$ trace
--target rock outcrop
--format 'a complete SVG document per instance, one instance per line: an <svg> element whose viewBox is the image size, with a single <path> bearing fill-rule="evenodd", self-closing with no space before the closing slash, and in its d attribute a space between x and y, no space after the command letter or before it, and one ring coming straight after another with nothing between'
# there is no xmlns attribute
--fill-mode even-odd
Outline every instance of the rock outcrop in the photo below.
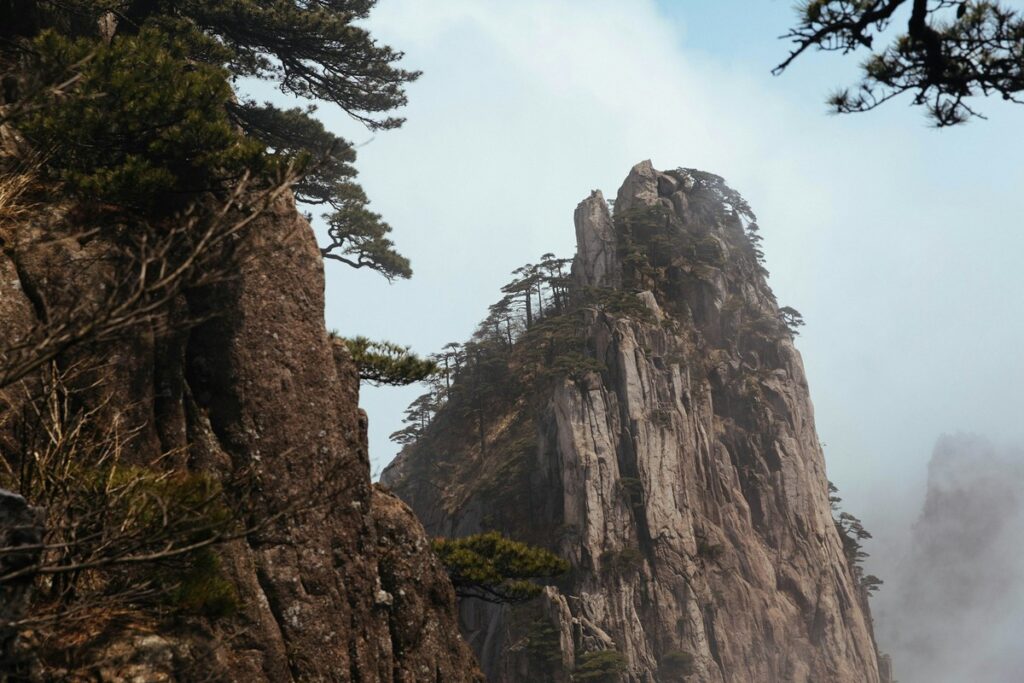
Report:
<svg viewBox="0 0 1024 683"><path fill-rule="evenodd" d="M215 621L199 618L141 623L104 636L96 648L77 646L75 665L104 680L356 681L473 681L479 677L474 659L456 629L454 593L420 526L403 503L370 485L365 416L358 408L358 374L343 345L330 339L325 328L322 260L309 225L290 201L281 201L252 228L254 248L228 279L184 292L145 324L119 337L60 355L58 363L95 361L105 374L84 400L123 424L134 462L149 462L161 452L178 453L175 467L229 481L244 471L253 515L274 521L215 549L239 599L238 613ZM60 311L64 298L102 293L107 263L103 236L79 235L69 218L50 212L28 217L4 237L0 265L0 308L5 320L0 339L6 349L39 321ZM49 680L71 678L47 661L35 663L34 674ZM16 409L15 390L6 394L6 416Z"/></svg>
<svg viewBox="0 0 1024 683"><path fill-rule="evenodd" d="M568 681L601 651L615 651L604 659L611 680L773 683L877 683L879 666L865 594L846 556L830 510L824 464L803 367L785 318L766 283L750 208L716 176L691 170L658 172L647 161L635 166L616 196L614 225L599 192L576 209L578 251L573 269L578 286L608 292L578 308L579 331L591 363L544 386L541 396L517 396L488 411L487 429L443 407L422 437L399 455L382 480L414 508L431 534L459 536L491 529L556 550L570 561L573 569L530 606L509 608L464 601L460 612L464 631L491 682Z"/></svg>
<svg viewBox="0 0 1024 683"><path fill-rule="evenodd" d="M608 207L601 192L595 190L588 198L579 204L575 212L574 218L578 248L573 265L573 273L578 283L584 286L606 287L617 288L620 284L621 270L616 253L617 249L614 227Z"/></svg>

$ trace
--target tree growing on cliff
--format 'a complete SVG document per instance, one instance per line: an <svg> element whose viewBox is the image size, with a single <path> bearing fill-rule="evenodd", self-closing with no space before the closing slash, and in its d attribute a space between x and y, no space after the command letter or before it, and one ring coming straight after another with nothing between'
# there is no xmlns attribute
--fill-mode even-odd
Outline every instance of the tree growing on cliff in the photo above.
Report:
<svg viewBox="0 0 1024 683"><path fill-rule="evenodd" d="M807 0L798 6L798 24L783 37L792 40L795 49L773 71L781 74L797 57L812 48L849 54L864 50L872 52L862 64L863 75L857 87L837 90L828 102L836 113L867 112L904 93L911 93L913 105L923 107L937 127L955 125L981 115L970 101L977 96L993 96L1016 103L1024 103L1024 15L999 0ZM876 49L875 39L904 18L907 28L880 49Z"/></svg>
<svg viewBox="0 0 1024 683"><path fill-rule="evenodd" d="M627 671L628 663L625 657L616 650L599 650L582 653L577 659L577 665L573 673L572 680L576 682L595 683L613 683L620 680L622 675Z"/></svg>
<svg viewBox="0 0 1024 683"><path fill-rule="evenodd" d="M269 170L260 143L237 133L224 104L232 96L225 69L201 62L183 70L194 52L188 41L154 29L147 29L106 46L88 38L70 38L49 30L24 45L32 54L30 71L36 88L43 92L12 120L43 158L42 168L49 180L62 182L65 193L123 207L148 216L157 216L180 210L204 192L229 190L247 172L259 174ZM76 89L56 98L49 95L44 84L66 79L72 73L77 80Z"/></svg>
<svg viewBox="0 0 1024 683"><path fill-rule="evenodd" d="M366 195L355 181L353 146L329 132L313 117L313 107L284 110L231 93L231 85L246 77L275 82L286 95L333 103L372 130L396 128L403 120L388 114L405 103L404 86L419 75L396 66L402 54L378 43L356 22L367 17L376 0L321 0L312 4L295 0L235 0L225 3L190 1L184 3L82 0L54 3L37 0L13 0L0 5L0 77L20 87L5 87L5 93L24 93L6 115L46 157L45 167L62 177L69 159L82 166L77 173L96 182L70 185L84 199L97 199L88 188L107 189L101 180L109 170L104 160L50 154L68 149L53 137L62 131L56 120L43 127L38 120L47 109L64 114L65 138L80 141L80 149L101 149L115 159L123 158L119 187L136 178L163 199L180 198L178 183L201 184L206 175L230 181L232 165L258 170L246 156L188 155L179 143L200 141L173 131L176 140L138 150L152 134L144 126L155 121L173 129L175 122L193 125L215 120L218 135L230 137L233 127L217 120L224 117L246 133L236 142L248 152L262 147L267 160L290 160L305 168L305 178L294 187L298 200L327 208L329 244L322 249L324 256L358 267L368 267L390 278L410 276L409 262L397 254L387 236L391 228L367 207ZM118 103L149 102L161 96L187 98L188 83L204 76L209 82L203 92L216 101L217 113L188 112L188 117L175 117L173 108L156 116ZM136 89L112 100L108 113L111 130L145 132L141 141L131 134L112 136L86 119L76 121L72 105L85 108L98 97L97 105L125 80ZM176 41L174 54L153 58L153 35ZM97 71L90 61L120 57L126 68ZM57 43L60 53L47 55L38 41ZM169 79L160 74L169 67L179 78ZM191 164L172 164L175 153ZM98 199L125 201L114 193ZM156 162L169 155L168 164Z"/></svg>
<svg viewBox="0 0 1024 683"><path fill-rule="evenodd" d="M546 550L508 539L497 532L489 532L456 539L436 539L431 546L446 569L458 597L478 599L493 603L516 603L526 601L540 594L542 587L535 581L557 577L569 570L568 562Z"/></svg>
<svg viewBox="0 0 1024 683"><path fill-rule="evenodd" d="M27 634L33 658L58 657L69 676L79 676L70 643L84 644L130 616L181 615L214 618L231 612L238 602L234 586L223 576L213 547L265 527L300 508L321 504L322 500L293 501L261 514L253 500L249 473L244 467L221 477L181 466L189 458L185 446L157 453L137 448L138 428L125 428L109 394L110 376L124 366L98 351L139 338L166 340L172 332L200 322L201 316L176 307L188 292L218 287L251 258L253 224L279 202L294 178L286 177L273 186L258 190L244 178L222 202L194 208L173 223L136 222L132 239L105 242L101 259L79 258L67 246L82 238L75 223L52 222L48 207L38 205L41 182L32 168L9 171L0 155L0 237L14 255L26 259L51 258L58 273L39 297L36 324L18 330L15 315L0 335L0 487L21 495L5 494L46 510L46 525L40 525L35 542L27 529L4 534L0 550L0 595L9 596L13 586L29 586L26 611L0 610L0 647L21 647L14 635ZM0 676L21 676L21 658L9 651L0 654ZM37 237L19 232L29 225L48 227Z"/></svg>
<svg viewBox="0 0 1024 683"><path fill-rule="evenodd" d="M844 555L854 577L861 589L865 600L871 594L878 591L884 582L875 575L865 575L864 560L870 556L863 549L862 542L872 538L872 534L865 529L861 520L848 512L840 511L840 504L842 500L838 495L838 488L829 480L828 485L828 499L834 515L834 523L842 542Z"/></svg>
<svg viewBox="0 0 1024 683"><path fill-rule="evenodd" d="M794 308L787 306L779 308L779 315L781 320L791 334L798 335L800 327L804 326L805 322L801 313Z"/></svg>
<svg viewBox="0 0 1024 683"><path fill-rule="evenodd" d="M426 380L438 372L438 367L435 361L422 358L412 352L410 348L385 341L374 341L362 336L343 340L359 372L360 379L376 386L386 385L395 386L402 386Z"/></svg>
<svg viewBox="0 0 1024 683"><path fill-rule="evenodd" d="M415 399L406 409L403 420L405 427L391 434L389 438L394 442L404 445L415 443L424 435L433 417L441 406L435 393L428 392Z"/></svg>

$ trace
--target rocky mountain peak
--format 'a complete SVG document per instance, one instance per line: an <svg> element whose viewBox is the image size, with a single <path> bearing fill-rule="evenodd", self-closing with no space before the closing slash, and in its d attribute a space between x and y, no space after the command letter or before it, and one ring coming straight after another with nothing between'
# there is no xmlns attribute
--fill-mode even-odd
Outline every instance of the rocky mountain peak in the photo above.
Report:
<svg viewBox="0 0 1024 683"><path fill-rule="evenodd" d="M615 209L617 214L621 214L639 207L647 207L655 205L659 198L659 177L664 175L655 170L650 160L645 160L638 163L633 167L618 191L615 202Z"/></svg>
<svg viewBox="0 0 1024 683"><path fill-rule="evenodd" d="M457 536L492 530L545 546L571 561L572 570L531 604L508 608L464 600L460 606L462 628L492 682L579 680L602 666L608 681L787 682L875 683L881 680L866 594L830 511L824 464L803 369L790 326L766 283L755 217L747 203L718 176L690 168L659 172L646 160L633 167L619 191L611 214L598 191L586 198L574 212L578 246L569 296L554 287L543 319L524 323L518 337L483 327L474 340L475 365L461 365L429 426L405 448L383 479L416 511L431 534Z"/></svg>

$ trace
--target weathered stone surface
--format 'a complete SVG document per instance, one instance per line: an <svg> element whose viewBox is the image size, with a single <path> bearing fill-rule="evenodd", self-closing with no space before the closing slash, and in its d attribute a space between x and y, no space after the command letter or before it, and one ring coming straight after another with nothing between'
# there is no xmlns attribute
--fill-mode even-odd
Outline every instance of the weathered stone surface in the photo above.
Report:
<svg viewBox="0 0 1024 683"><path fill-rule="evenodd" d="M164 315L203 322L189 328L171 324L170 334L143 324L131 338L76 349L70 357L105 369L96 391L80 395L86 403L104 404L138 434L130 449L134 460L146 464L164 450L188 444L176 465L229 479L243 472L251 489L251 518L277 520L217 549L224 569L240 594L240 613L212 622L196 618L177 623L146 620L143 634L130 625L96 652L76 651L104 680L353 681L474 681L480 677L471 653L457 633L453 592L418 523L400 502L370 486L365 414L358 409L358 374L343 346L330 339L325 328L322 260L309 225L290 201L283 201L251 228L254 250L239 261L231 279L181 296ZM0 259L0 312L14 320L32 317L0 332L0 347L8 345L43 312L26 305L34 299L57 313L76 288L94 292L108 274L100 237L84 243L71 237L43 242L25 238ZM56 218L45 228L58 236L74 229Z"/></svg>
<svg viewBox="0 0 1024 683"><path fill-rule="evenodd" d="M523 671L536 672L518 611L464 603L461 614L464 630L491 682L569 680L583 653L614 648L626 658L625 682L668 681L666 661L692 661L689 680L704 683L877 683L879 670L866 599L847 560L830 512L824 464L801 360L786 329L746 231L736 216L709 203L708 174L683 171L660 173L645 161L634 168L617 195L616 215L652 206L662 210L710 256L673 261L640 301L654 314L654 321L592 310L584 326L589 349L606 370L559 383L547 396L531 397L540 408L531 420L535 442L518 477L505 474L507 461L517 455L492 447L485 457L458 452L458 418L443 418L443 431L423 449L407 448L385 474L386 482L416 510L430 533L458 536L494 527L520 539L553 547L572 563L571 575L541 596L542 612L558 633L562 666L524 680ZM496 432L525 419L519 401L493 420Z"/></svg>
<svg viewBox="0 0 1024 683"><path fill-rule="evenodd" d="M422 681L483 681L482 677L468 661L465 646L454 639L453 624L457 623L454 592L442 566L430 549L423 528L410 509L397 498L376 487L372 495L371 511L377 537L377 559L380 582L377 604L388 620L395 671L393 680L411 683Z"/></svg>
<svg viewBox="0 0 1024 683"><path fill-rule="evenodd" d="M659 175L649 159L635 165L618 191L615 203L615 211L616 215L624 213L639 208L652 206L659 201Z"/></svg>
<svg viewBox="0 0 1024 683"><path fill-rule="evenodd" d="M616 288L620 286L621 274L616 251L616 242L614 228L607 204L601 192L595 190L589 197L579 204L575 212L574 219L578 249L573 264L573 275L581 286Z"/></svg>

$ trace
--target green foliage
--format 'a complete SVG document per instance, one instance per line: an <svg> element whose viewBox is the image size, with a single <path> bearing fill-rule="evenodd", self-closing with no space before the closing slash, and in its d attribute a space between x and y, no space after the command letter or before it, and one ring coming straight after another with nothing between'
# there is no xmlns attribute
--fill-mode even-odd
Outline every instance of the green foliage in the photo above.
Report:
<svg viewBox="0 0 1024 683"><path fill-rule="evenodd" d="M404 445L417 442L425 433L434 415L439 407L434 398L434 394L428 392L414 400L406 410L403 420L405 427L391 434L389 438L394 442Z"/></svg>
<svg viewBox="0 0 1024 683"><path fill-rule="evenodd" d="M532 621L527 629L525 649L529 656L531 663L535 663L548 672L561 667L562 655L559 632L545 616Z"/></svg>
<svg viewBox="0 0 1024 683"><path fill-rule="evenodd" d="M573 682L602 683L614 683L620 680L621 675L627 671L627 661L621 653L613 650L601 650L584 653L577 658L577 663L572 678Z"/></svg>
<svg viewBox="0 0 1024 683"><path fill-rule="evenodd" d="M238 179L246 170L262 170L261 145L244 137L233 125L223 106L232 95L222 67L192 62L189 42L149 28L134 36L122 38L109 45L87 38L73 39L47 30L32 42L34 71L43 82L60 81L75 73L80 77L71 92L61 95L44 95L15 120L20 130L44 155L46 171L66 182L68 189L79 197L150 211L171 208L197 193L222 188Z"/></svg>
<svg viewBox="0 0 1024 683"><path fill-rule="evenodd" d="M431 546L446 568L459 597L474 598L497 603L512 603L525 601L538 595L542 589L534 579L555 577L569 570L568 562L546 550L511 540L496 532L490 532L457 539L436 539Z"/></svg>
<svg viewBox="0 0 1024 683"><path fill-rule="evenodd" d="M389 279L410 277L412 273L409 261L398 253L388 236L392 229L379 215L368 208L369 202L363 190L354 180L357 174L354 165L357 153L348 142L330 132L314 117L315 107L282 110L268 103L260 105L252 101L230 106L231 113L251 135L257 138L276 156L303 161L309 172L293 186L296 199L305 204L331 207L331 211L322 216L327 221L329 244L320 250L324 257L342 262L354 268L370 268Z"/></svg>
<svg viewBox="0 0 1024 683"><path fill-rule="evenodd" d="M677 234L681 234L672 220L672 212L661 204L647 208L637 209L615 216L616 235L618 239L618 250L623 269L623 283L626 288L638 290L655 290L663 268L672 264L672 237Z"/></svg>
<svg viewBox="0 0 1024 683"><path fill-rule="evenodd" d="M837 511L842 500L842 499L838 494L838 489L832 481L828 481L827 486L829 503L833 512Z"/></svg>
<svg viewBox="0 0 1024 683"><path fill-rule="evenodd" d="M239 598L236 586L224 576L219 557L209 548L202 548L189 557L185 569L176 577L170 577L176 587L170 597L171 603L183 611L213 619L221 618L233 615L239 607Z"/></svg>
<svg viewBox="0 0 1024 683"><path fill-rule="evenodd" d="M631 293L590 290L584 293L573 288L566 272L569 260L545 253L538 264L528 264L513 271L514 279L502 289L503 297L491 307L469 342L448 344L434 359L442 370L427 396L416 400L427 412L410 405L405 427L392 435L393 440L403 444L415 443L427 431L419 418L426 413L431 417L442 414L475 422L476 442L471 448L484 455L492 438L493 417L519 401L529 404L553 384L568 378L578 381L593 372L603 372L605 368L593 355L587 341L587 317L595 306L611 312L628 310L638 318L653 320L648 309Z"/></svg>
<svg viewBox="0 0 1024 683"><path fill-rule="evenodd" d="M591 307L615 316L627 317L642 321L652 323L656 321L652 312L633 291L615 289L587 287L576 293L578 297L580 306Z"/></svg>
<svg viewBox="0 0 1024 683"><path fill-rule="evenodd" d="M600 372L606 368L588 352L585 325L578 309L563 314L548 316L535 323L521 336L516 359L520 363L526 384L536 387L566 378L578 381L591 372Z"/></svg>
<svg viewBox="0 0 1024 683"><path fill-rule="evenodd" d="M843 552L854 578L862 589L865 599L868 595L877 591L884 582L875 575L865 575L863 562L870 555L863 550L862 542L872 538L872 534L865 529L861 521L853 515L847 512L839 511L839 504L842 500L838 495L838 490L832 482L828 482L828 493L830 505L834 513L839 512L834 518L834 524L842 542Z"/></svg>
<svg viewBox="0 0 1024 683"><path fill-rule="evenodd" d="M438 368L434 361L420 358L408 348L384 341L373 341L361 336L353 338L344 340L353 360L358 368L361 379L375 385L402 386L425 380L437 372Z"/></svg>
<svg viewBox="0 0 1024 683"><path fill-rule="evenodd" d="M6 83L21 81L23 92L47 94L32 110L29 137L48 158L48 168L65 179L79 196L145 210L162 210L193 199L191 192L222 189L246 170L259 174L291 162L306 171L295 189L298 201L332 208L326 215L330 243L321 250L324 256L358 268L370 268L390 278L411 276L409 262L395 251L388 224L368 208L368 200L356 180L354 147L327 131L314 115L315 107L280 109L232 92L231 84L250 78L275 82L284 93L308 100L331 102L372 130L396 128L403 120L387 114L406 103L404 87L420 74L396 67L403 54L375 41L359 23L367 18L376 0L251 0L160 2L117 0L69 0L59 3L19 0L0 4L0 66L18 64L15 74L0 73ZM49 96L58 84L66 85L58 96Z"/></svg>
<svg viewBox="0 0 1024 683"><path fill-rule="evenodd" d="M389 280L396 278L410 278L412 274L410 262L396 251L394 244L387 236L392 228L382 220L381 216L367 208L367 201L360 188L347 193L350 198L336 211L326 216L330 243L320 251L324 257L342 262L354 268L368 268L382 274Z"/></svg>
<svg viewBox="0 0 1024 683"><path fill-rule="evenodd" d="M694 656L688 652L677 650L672 650L663 655L659 663L659 673L663 681L679 681L683 680L696 672Z"/></svg>
<svg viewBox="0 0 1024 683"><path fill-rule="evenodd" d="M106 499L104 506L106 520L127 535L156 537L167 530L168 525L173 525L175 533L182 544L200 543L229 530L234 521L233 513L223 502L223 493L221 483L207 473L169 473L150 468L122 465L118 463L102 463L98 466L79 468L72 464L66 475L74 480L77 495L83 498Z"/></svg>
<svg viewBox="0 0 1024 683"><path fill-rule="evenodd" d="M868 111L901 94L912 93L912 104L924 107L936 126L957 125L979 114L968 102L974 96L997 96L1004 100L1024 104L1024 15L1010 3L987 0L888 0L884 2L851 2L847 0L814 0L798 5L797 25L784 36L795 44L790 56L773 70L780 74L801 54L809 49L854 53L863 49L875 50L862 61L862 79L854 89L841 89L828 100L834 111L844 113ZM878 50L875 38L884 34L888 41ZM894 24L907 27L904 32L889 32Z"/></svg>
<svg viewBox="0 0 1024 683"><path fill-rule="evenodd" d="M43 620L61 620L65 613L93 609L111 602L126 601L141 610L162 609L169 604L188 612L214 616L231 613L234 588L220 575L218 563L210 548L239 532L243 517L238 500L225 494L220 480L206 472L186 472L175 466L182 453L174 451L140 463L142 455L120 429L120 421L107 419L110 413L81 408L81 390L70 390L55 365L40 377L41 395L14 427L22 440L18 450L8 453L12 466L0 469L0 487L11 489L46 509L47 519L44 542L52 550L41 556L40 574L48 579L37 584L32 596L33 608Z"/></svg>
<svg viewBox="0 0 1024 683"><path fill-rule="evenodd" d="M755 215L748 203L719 176L694 169L681 169L665 172L686 188L687 208L679 214L662 204L635 209L615 215L618 254L623 266L623 284L627 290L649 290L655 293L659 301L682 301L695 281L711 279L731 262L742 268L745 263L764 274L763 258Z"/></svg>
<svg viewBox="0 0 1024 683"><path fill-rule="evenodd" d="M799 335L798 328L802 327L805 323L801 314L796 309L786 306L779 309L780 317L783 323L793 335Z"/></svg>
<svg viewBox="0 0 1024 683"><path fill-rule="evenodd" d="M864 590L869 593L873 593L878 591L884 581L875 575L866 575L861 578L860 584Z"/></svg>

